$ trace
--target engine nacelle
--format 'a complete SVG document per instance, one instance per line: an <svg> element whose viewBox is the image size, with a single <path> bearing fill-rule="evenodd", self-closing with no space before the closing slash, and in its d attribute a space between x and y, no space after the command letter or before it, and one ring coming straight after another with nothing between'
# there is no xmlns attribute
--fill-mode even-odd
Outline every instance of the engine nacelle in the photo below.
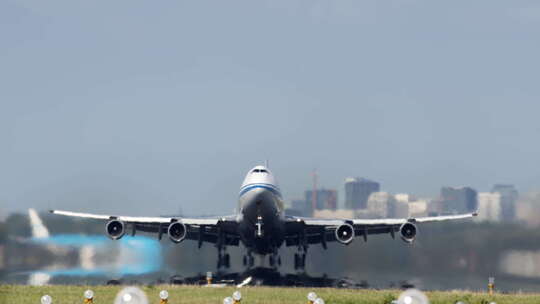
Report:
<svg viewBox="0 0 540 304"><path fill-rule="evenodd" d="M355 234L353 226L349 224L342 224L336 228L335 233L336 240L341 243L346 245L352 242L355 236Z"/></svg>
<svg viewBox="0 0 540 304"><path fill-rule="evenodd" d="M417 233L417 227L413 224L408 222L401 225L399 232L402 240L407 243L411 243L415 240Z"/></svg>
<svg viewBox="0 0 540 304"><path fill-rule="evenodd" d="M187 232L186 226L183 223L179 222L174 222L169 225L168 230L168 235L171 241L175 243L179 243L183 241L185 239Z"/></svg>
<svg viewBox="0 0 540 304"><path fill-rule="evenodd" d="M110 239L117 240L121 238L122 238L125 233L125 224L121 221L113 219L109 221L106 225L106 232Z"/></svg>

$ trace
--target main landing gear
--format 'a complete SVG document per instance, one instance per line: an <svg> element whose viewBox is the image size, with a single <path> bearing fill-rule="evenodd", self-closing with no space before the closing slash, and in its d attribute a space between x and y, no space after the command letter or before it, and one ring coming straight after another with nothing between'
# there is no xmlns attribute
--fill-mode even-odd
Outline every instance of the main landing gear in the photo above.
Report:
<svg viewBox="0 0 540 304"><path fill-rule="evenodd" d="M251 253L247 253L249 254L244 255L243 260L243 265L248 267L250 268L254 266L254 258L252 254Z"/></svg>
<svg viewBox="0 0 540 304"><path fill-rule="evenodd" d="M305 269L306 253L295 253L294 258L294 269L297 270L303 270Z"/></svg>
<svg viewBox="0 0 540 304"><path fill-rule="evenodd" d="M279 255L275 254L270 254L269 257L269 266L273 268L276 268L277 266L281 266L281 257Z"/></svg>
<svg viewBox="0 0 540 304"><path fill-rule="evenodd" d="M230 268L230 255L227 253L222 253L222 250L218 250L218 255L217 268L219 269L223 267L224 268Z"/></svg>

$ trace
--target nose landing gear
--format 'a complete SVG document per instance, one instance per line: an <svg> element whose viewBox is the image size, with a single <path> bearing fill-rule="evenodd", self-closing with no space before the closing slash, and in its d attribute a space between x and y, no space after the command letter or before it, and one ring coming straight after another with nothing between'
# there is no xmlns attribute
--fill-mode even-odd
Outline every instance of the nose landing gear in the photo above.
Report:
<svg viewBox="0 0 540 304"><path fill-rule="evenodd" d="M304 253L296 253L294 256L294 266L295 270L304 270L305 268L306 254Z"/></svg>

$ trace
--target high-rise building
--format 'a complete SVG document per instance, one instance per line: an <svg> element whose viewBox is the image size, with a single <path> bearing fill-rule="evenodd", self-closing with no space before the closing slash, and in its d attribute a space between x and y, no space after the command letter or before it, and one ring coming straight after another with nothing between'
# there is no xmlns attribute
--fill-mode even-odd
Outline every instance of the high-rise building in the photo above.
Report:
<svg viewBox="0 0 540 304"><path fill-rule="evenodd" d="M477 191L469 187L461 187L457 188L453 187L442 187L441 190L441 205L443 213L463 213L475 211L477 208Z"/></svg>
<svg viewBox="0 0 540 304"><path fill-rule="evenodd" d="M374 192L369 196L367 204L369 213L374 217L383 218L404 218L408 217L408 207L407 203L401 201L397 201L393 195L386 192Z"/></svg>
<svg viewBox="0 0 540 304"><path fill-rule="evenodd" d="M501 220L506 221L513 221L516 217L516 203L518 196L518 192L513 185L505 184L497 184L493 186L492 192L501 194Z"/></svg>
<svg viewBox="0 0 540 304"><path fill-rule="evenodd" d="M325 210L323 209L335 210L337 207L337 191L332 189L318 189L316 193L316 197L315 208L317 210ZM313 190L305 190L305 196L306 208L309 215L313 214L312 206L314 197L313 196Z"/></svg>
<svg viewBox="0 0 540 304"><path fill-rule="evenodd" d="M367 209L367 202L369 197L372 193L380 191L380 184L374 181L362 178L346 178L345 181L345 209Z"/></svg>
<svg viewBox="0 0 540 304"><path fill-rule="evenodd" d="M478 193L477 200L478 198L478 215L475 221L491 221L496 222L501 220L501 194L495 192L495 193L484 192L482 193Z"/></svg>

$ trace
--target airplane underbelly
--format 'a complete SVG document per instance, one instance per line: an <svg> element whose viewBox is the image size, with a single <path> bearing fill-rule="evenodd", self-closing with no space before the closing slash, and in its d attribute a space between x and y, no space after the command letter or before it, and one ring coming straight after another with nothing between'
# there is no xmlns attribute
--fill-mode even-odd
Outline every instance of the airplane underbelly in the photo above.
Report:
<svg viewBox="0 0 540 304"><path fill-rule="evenodd" d="M256 188L242 195L239 202L242 215L242 220L239 227L242 241L247 248L255 253L262 254L267 254L273 252L282 245L284 238L284 223L282 217L283 215L281 198L271 191L263 188Z"/></svg>

